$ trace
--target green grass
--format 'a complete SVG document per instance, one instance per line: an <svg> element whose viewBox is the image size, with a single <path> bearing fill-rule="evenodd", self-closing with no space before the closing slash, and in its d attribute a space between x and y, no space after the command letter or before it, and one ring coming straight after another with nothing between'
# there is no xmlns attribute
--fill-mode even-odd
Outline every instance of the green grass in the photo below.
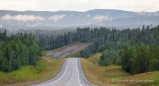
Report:
<svg viewBox="0 0 159 86"><path fill-rule="evenodd" d="M121 67L122 66L109 65L111 66L103 67L96 65L92 62L82 58L81 60L83 69L85 74L89 81L94 83L95 84L99 86L114 86L118 85L119 86L123 85L123 83L113 83L112 80L113 78L118 79L123 79L128 76L129 76L129 74L122 70Z"/></svg>
<svg viewBox="0 0 159 86"><path fill-rule="evenodd" d="M98 62L101 55L101 53L96 53L98 54L95 54L91 56L89 57L91 58L86 59L82 58L81 61L82 67L86 76L90 82L91 82L99 86L159 86L159 71L149 72L133 75L131 75L128 73L124 71L123 71L121 66L112 65L103 67L101 66L96 65L94 64L94 60L93 60L94 58L98 59ZM131 81L127 82L117 82L119 81L112 82L112 79L119 80L137 80L135 79L140 80L154 80L154 82L146 82L148 83L142 82L129 82Z"/></svg>
<svg viewBox="0 0 159 86"><path fill-rule="evenodd" d="M77 52L73 54L68 55L67 58L70 57L80 57L80 51Z"/></svg>
<svg viewBox="0 0 159 86"><path fill-rule="evenodd" d="M42 58L38 61L36 66L23 66L19 68L21 69L14 71L13 71L9 73L0 72L0 85L9 84L13 84L11 85L15 84L16 86L20 85L18 86L24 86L29 84L38 83L49 79L55 76L56 76L56 75L60 70L64 61L64 59L55 59L50 56L46 56L44 57L48 59L52 62L47 62L46 60L42 59Z"/></svg>
<svg viewBox="0 0 159 86"><path fill-rule="evenodd" d="M92 55L87 59L90 61L94 63L94 59L96 59L98 62L99 64L100 55L101 57L102 53L99 53Z"/></svg>
<svg viewBox="0 0 159 86"><path fill-rule="evenodd" d="M159 74L159 71L155 71L153 72L148 72L134 75L128 77L125 79L131 80L135 79L140 80L152 80L155 82L145 82L147 83L143 82L139 82L131 83L126 83L126 85L132 86L130 85L136 86L140 86L138 85L142 86L140 85L145 86L159 86L159 76L158 78Z"/></svg>
<svg viewBox="0 0 159 86"><path fill-rule="evenodd" d="M11 86L9 85L13 86L11 85L18 86L25 86L29 84L32 84L42 82L47 80L50 79L58 74L60 70L65 59L57 59L50 57L52 56L47 56L46 57L45 52L43 52L44 58L42 58L38 61L36 66L21 66L19 70L13 71L9 73L5 73L0 71L0 86L6 85L9 86L7 85ZM82 43L77 42L70 44L59 48L52 51L57 51L57 52L62 50L74 44L78 44L81 45L86 43ZM76 52L78 53L72 54L69 56L74 56L80 53L81 52Z"/></svg>

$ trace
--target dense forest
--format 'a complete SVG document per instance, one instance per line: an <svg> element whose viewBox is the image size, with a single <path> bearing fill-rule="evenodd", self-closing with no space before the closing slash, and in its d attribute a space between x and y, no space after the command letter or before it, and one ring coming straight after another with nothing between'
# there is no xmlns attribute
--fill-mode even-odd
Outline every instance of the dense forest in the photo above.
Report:
<svg viewBox="0 0 159 86"><path fill-rule="evenodd" d="M41 55L41 51L44 50L48 50L55 49L68 44L75 42L89 43L90 45L80 52L80 56L84 58L88 58L89 56L99 52L103 53L100 59L99 65L104 66L112 65L113 64L117 65L121 65L123 69L124 70L132 74L143 73L143 72L159 70L159 56L157 52L159 51L159 25L154 27L150 26L143 26L142 28L138 28L130 29L129 28L121 30L114 28L100 27L102 28L78 28L75 30L70 30L58 32L58 33L54 30L45 30L23 31L19 32L21 33L17 33L14 35L12 34L8 36L6 35L6 31L2 32L0 32L0 70L5 71L11 71L17 69L22 65L35 65L37 60L37 56Z"/></svg>
<svg viewBox="0 0 159 86"><path fill-rule="evenodd" d="M31 34L26 34L28 33L22 34L23 33L12 34L9 36L7 36L7 32L5 29L4 31L0 31L0 71L8 72L19 69L21 67L19 66L30 65L36 65L37 59L38 61L38 57L36 56L40 56L42 52L42 50L39 46L34 38L35 37Z"/></svg>
<svg viewBox="0 0 159 86"><path fill-rule="evenodd" d="M98 29L100 30L96 32L101 34L100 35L96 40L98 41L91 42L93 43L88 47L85 50L81 51L81 56L87 58L91 55L98 52L102 52L102 56L100 58L100 65L103 66L111 65L112 64L121 65L123 69L124 70L132 74L143 73L143 72L159 70L159 59L158 55L159 47L159 26L154 27L150 28L150 26L144 26L141 28L131 29L117 30L113 28L112 30L104 31L99 31L102 30L103 29ZM105 33L107 34L102 34Z"/></svg>
<svg viewBox="0 0 159 86"><path fill-rule="evenodd" d="M40 42L42 47L46 50L49 49L54 49L73 42L77 41L91 44L88 47L81 51L80 55L82 56L80 57L88 58L89 56L98 52L102 52L102 57L101 55L99 64L102 66L105 66L113 64L117 65L121 65L123 69L124 70L132 74L143 73L143 72L159 70L159 59L157 51L159 50L159 26L154 27L150 26L144 26L141 28L127 29L119 30L115 28L108 28L104 27L98 28L77 28L76 30L68 32L55 36L47 35L38 37L38 42Z"/></svg>

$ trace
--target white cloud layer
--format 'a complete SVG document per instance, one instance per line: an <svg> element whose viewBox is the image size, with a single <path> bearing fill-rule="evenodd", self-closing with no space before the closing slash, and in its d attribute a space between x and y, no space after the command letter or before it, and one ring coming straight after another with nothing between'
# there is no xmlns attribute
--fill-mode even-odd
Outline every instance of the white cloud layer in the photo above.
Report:
<svg viewBox="0 0 159 86"><path fill-rule="evenodd" d="M12 16L8 14L5 15L0 18L4 20L11 20L24 21L33 21L38 20L43 21L44 19L44 18L40 16L28 15L19 15L21 14Z"/></svg>
<svg viewBox="0 0 159 86"><path fill-rule="evenodd" d="M93 17L93 20L100 20L100 21L104 19L107 19L109 17L107 16L101 15L97 15Z"/></svg>
<svg viewBox="0 0 159 86"><path fill-rule="evenodd" d="M50 17L49 20L53 20L55 22L65 17L67 15L61 14L63 15L55 15Z"/></svg>
<svg viewBox="0 0 159 86"><path fill-rule="evenodd" d="M0 9L3 10L32 10L49 11L67 10L84 11L94 9L115 9L126 10L139 12L140 11L159 11L159 0L13 0L0 0Z"/></svg>

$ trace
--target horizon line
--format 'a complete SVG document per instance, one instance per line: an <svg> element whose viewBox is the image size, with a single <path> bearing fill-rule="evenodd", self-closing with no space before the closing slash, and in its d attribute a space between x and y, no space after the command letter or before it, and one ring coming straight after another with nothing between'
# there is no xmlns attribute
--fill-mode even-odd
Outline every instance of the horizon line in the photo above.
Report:
<svg viewBox="0 0 159 86"><path fill-rule="evenodd" d="M114 9L92 9L83 11L73 10L58 10L54 11L48 10L12 10L4 9L0 9L2 11L17 11L21 12L28 11L36 11L41 12L39 11L47 12L45 11L50 12L56 12L63 11L67 11L80 12L86 12L96 10L112 10L123 11L136 12L159 12L159 10L157 11L132 11L128 10Z"/></svg>

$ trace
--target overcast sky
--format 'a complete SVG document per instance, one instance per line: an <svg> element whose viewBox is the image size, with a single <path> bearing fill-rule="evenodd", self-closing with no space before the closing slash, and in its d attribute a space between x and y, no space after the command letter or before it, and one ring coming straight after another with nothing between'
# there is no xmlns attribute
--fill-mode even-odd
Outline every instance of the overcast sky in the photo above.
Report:
<svg viewBox="0 0 159 86"><path fill-rule="evenodd" d="M27 10L42 11L57 11L61 10L78 11L85 11L95 9L117 9L131 11L139 12L142 11L146 11L150 12L159 11L159 0L0 0L0 10L14 10L23 11Z"/></svg>

